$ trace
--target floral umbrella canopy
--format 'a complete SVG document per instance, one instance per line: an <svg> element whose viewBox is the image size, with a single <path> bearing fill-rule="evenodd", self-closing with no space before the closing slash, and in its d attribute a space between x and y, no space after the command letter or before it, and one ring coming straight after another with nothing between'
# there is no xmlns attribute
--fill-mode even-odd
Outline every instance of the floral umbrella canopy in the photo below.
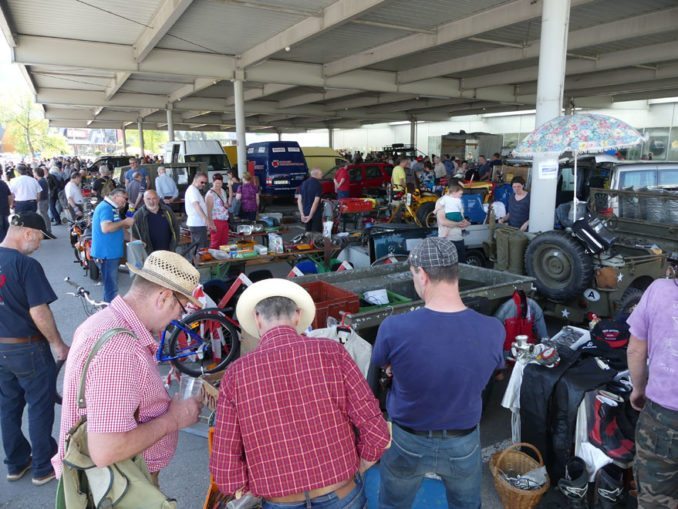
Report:
<svg viewBox="0 0 678 509"><path fill-rule="evenodd" d="M515 156L526 157L544 153L559 154L566 152L572 152L574 157L574 190L573 219L576 219L577 198L576 194L577 186L577 158L579 153L601 152L636 145L644 141L643 136L635 129L619 119L605 115L590 113L579 113L572 115L565 115L557 117L543 124L523 139L514 151Z"/></svg>

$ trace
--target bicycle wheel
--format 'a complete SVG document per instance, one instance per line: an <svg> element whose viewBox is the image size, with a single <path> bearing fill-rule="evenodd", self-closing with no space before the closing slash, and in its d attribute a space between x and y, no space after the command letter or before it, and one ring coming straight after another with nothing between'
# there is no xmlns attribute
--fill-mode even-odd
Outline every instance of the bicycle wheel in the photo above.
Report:
<svg viewBox="0 0 678 509"><path fill-rule="evenodd" d="M203 374L219 372L239 356L240 342L237 329L217 309L199 311L184 318L181 323L186 329L197 335L200 339L175 326L170 334L168 339L171 362L180 371L190 376L197 377Z"/></svg>

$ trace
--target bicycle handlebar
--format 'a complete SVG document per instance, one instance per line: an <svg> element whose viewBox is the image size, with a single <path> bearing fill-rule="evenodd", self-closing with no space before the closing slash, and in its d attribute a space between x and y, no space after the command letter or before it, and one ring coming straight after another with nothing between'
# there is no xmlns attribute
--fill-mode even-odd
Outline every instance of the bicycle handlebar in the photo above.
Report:
<svg viewBox="0 0 678 509"><path fill-rule="evenodd" d="M92 299L88 290L83 287L78 285L74 281L73 283L68 276L64 278L64 282L65 282L76 289L75 292L67 292L76 297L82 298L90 305L96 308L105 308L109 303L101 301L96 301Z"/></svg>

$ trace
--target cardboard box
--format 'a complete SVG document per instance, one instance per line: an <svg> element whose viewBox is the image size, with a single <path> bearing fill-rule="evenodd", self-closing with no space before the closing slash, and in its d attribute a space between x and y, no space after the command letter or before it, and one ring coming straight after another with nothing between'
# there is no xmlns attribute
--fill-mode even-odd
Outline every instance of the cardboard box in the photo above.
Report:
<svg viewBox="0 0 678 509"><path fill-rule="evenodd" d="M207 374L202 376L203 382L201 392L201 394L203 405L211 411L215 411L216 409L219 392L218 384L223 376L224 371L212 374Z"/></svg>
<svg viewBox="0 0 678 509"><path fill-rule="evenodd" d="M498 171L502 174L504 178L504 182L509 183L513 177L520 176L525 179L526 182L529 182L529 176L531 168L530 166L518 166L502 165L500 166L495 166L493 170L492 180L496 180Z"/></svg>

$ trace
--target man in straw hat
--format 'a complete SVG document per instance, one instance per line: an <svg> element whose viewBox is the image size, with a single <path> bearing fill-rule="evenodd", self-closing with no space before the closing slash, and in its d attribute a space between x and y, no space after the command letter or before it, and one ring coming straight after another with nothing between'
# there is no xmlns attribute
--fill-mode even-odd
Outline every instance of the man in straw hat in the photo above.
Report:
<svg viewBox="0 0 678 509"><path fill-rule="evenodd" d="M128 265L130 271L136 274L129 291L123 296L116 297L108 307L90 317L76 330L65 372L59 446L59 452L52 460L57 476L61 476L66 434L86 413L89 451L92 459L99 467L107 466L142 453L149 471L156 474L169 463L176 449L179 430L197 422L201 403L195 399L171 399L158 372L154 356L158 346L155 338L171 321L181 316L188 301L200 305L191 294L199 282L199 272L180 255L167 251L157 251L150 254L141 269ZM85 397L87 404L86 409L79 409L77 397L84 364L94 345L105 332L118 328L127 330L111 337L96 354L88 368Z"/></svg>
<svg viewBox="0 0 678 509"><path fill-rule="evenodd" d="M393 441L399 445L388 449L381 460L381 483L379 508L410 508L425 474L429 472L438 473L445 485L449 507L479 508L481 504L481 486L482 468L478 427L482 409L481 393L495 370L503 366L504 326L496 319L466 308L459 294L458 254L454 245L449 239L425 238L410 254L409 263L415 290L425 303L424 307L411 312L386 318L380 326L373 352L372 363L377 366L390 366L393 383L387 398L387 410L392 423Z"/></svg>
<svg viewBox="0 0 678 509"><path fill-rule="evenodd" d="M363 507L366 502L361 474L380 458L389 440L388 430L375 399L354 361L340 344L330 340L304 337L299 334L312 323L315 313L313 299L300 285L284 279L269 279L252 284L240 297L236 310L242 330L260 339L258 349L228 366L220 388L210 469L216 483L223 493L249 492L264 498L264 509L276 508L281 503L287 509L315 507L319 504L333 502L332 508Z"/></svg>

